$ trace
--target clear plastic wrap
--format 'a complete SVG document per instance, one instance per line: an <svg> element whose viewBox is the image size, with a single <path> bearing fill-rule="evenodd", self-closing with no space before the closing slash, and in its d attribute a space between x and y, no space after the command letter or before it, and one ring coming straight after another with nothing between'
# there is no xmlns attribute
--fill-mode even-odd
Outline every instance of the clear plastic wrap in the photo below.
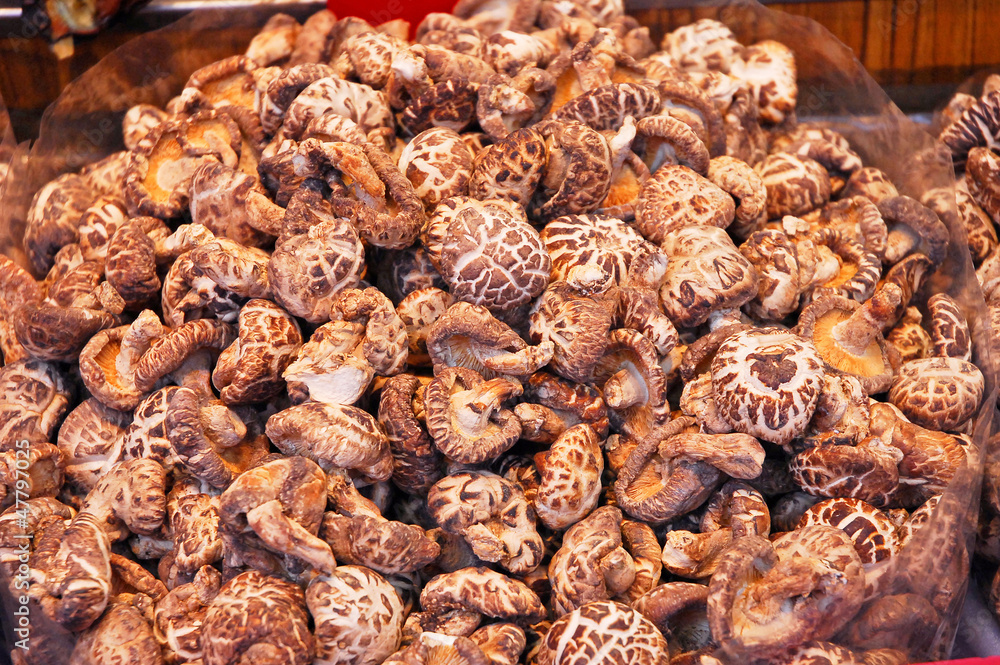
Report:
<svg viewBox="0 0 1000 665"><path fill-rule="evenodd" d="M288 9L281 5L260 13L220 9L198 10L173 25L126 44L68 87L42 119L40 135L23 167L11 170L0 200L0 250L19 259L19 239L23 235L25 214L34 192L49 180L122 148L121 119L127 109L138 102L162 106L179 91L190 73L214 59L214 52L201 47L205 40L229 39L236 54L271 13ZM756 3L736 2L720 7L719 20L729 25L744 45L770 38L785 43L795 52L799 78L798 118L821 122L844 134L867 164L883 170L904 194L919 199L922 193L934 187L951 187L955 179L950 160L930 135L898 110L848 49L814 21L767 9ZM919 530L897 558L890 588L893 594L913 593L929 599L942 616L934 634L913 641L927 645L913 660L935 660L949 655L969 576L969 558L978 515L984 448L993 424L996 383L987 344L989 333L985 305L966 246L965 231L954 213L945 217L951 234L950 253L926 293L947 292L961 305L973 331L974 360L987 378L986 393L971 436L967 465L956 474L928 523ZM62 635L36 609L32 614L31 629ZM10 618L16 605L3 582L0 587ZM13 622L3 622L10 640Z"/></svg>

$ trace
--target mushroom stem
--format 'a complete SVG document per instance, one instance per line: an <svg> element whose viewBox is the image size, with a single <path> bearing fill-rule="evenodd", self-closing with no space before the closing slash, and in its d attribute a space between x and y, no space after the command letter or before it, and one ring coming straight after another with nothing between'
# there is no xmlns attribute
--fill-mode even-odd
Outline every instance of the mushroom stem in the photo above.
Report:
<svg viewBox="0 0 1000 665"><path fill-rule="evenodd" d="M222 402L214 401L201 408L200 418L207 434L214 443L221 447L227 448L237 445L246 437L247 431L246 426L236 413L234 412Z"/></svg>
<svg viewBox="0 0 1000 665"><path fill-rule="evenodd" d="M254 228L270 235L280 236L284 223L285 209L271 201L268 197L258 191L249 191L245 203L247 215L247 223Z"/></svg>
<svg viewBox="0 0 1000 665"><path fill-rule="evenodd" d="M115 364L118 375L130 381L134 374L134 370L140 359L150 348L154 340L164 334L163 326L156 314L150 310L143 310L123 335Z"/></svg>
<svg viewBox="0 0 1000 665"><path fill-rule="evenodd" d="M281 502L276 499L264 503L246 513L248 524L269 549L276 552L293 556L304 561L322 573L331 574L336 567L336 563L330 547L327 543L308 531L301 525L284 515Z"/></svg>
<svg viewBox="0 0 1000 665"><path fill-rule="evenodd" d="M881 332L887 319L891 318L902 299L902 291L896 284L887 283L868 300L847 319L835 325L832 330L834 338L847 351L855 355L863 355L870 344Z"/></svg>
<svg viewBox="0 0 1000 665"><path fill-rule="evenodd" d="M606 404L611 408L621 410L648 400L648 391L644 381L639 378L636 371L629 367L625 367L614 374L605 382L603 393Z"/></svg>
<svg viewBox="0 0 1000 665"><path fill-rule="evenodd" d="M885 254L885 259L890 265L897 263L920 245L921 239L919 235L912 229L908 226L901 224L897 224L888 232L887 243Z"/></svg>
<svg viewBox="0 0 1000 665"><path fill-rule="evenodd" d="M620 594L627 590L635 580L636 568L634 560L624 549L618 548L600 562L600 568L609 594L613 596Z"/></svg>
<svg viewBox="0 0 1000 665"><path fill-rule="evenodd" d="M471 390L462 391L456 395L458 403L462 405L457 411L457 419L460 426L464 430L472 435L477 435L484 431L490 418L499 408L501 404L512 396L519 395L522 390L520 383L503 378L496 378L482 383Z"/></svg>
<svg viewBox="0 0 1000 665"><path fill-rule="evenodd" d="M552 409L543 405L530 403L522 403L515 406L514 411L521 422L522 428L521 438L530 441L548 444L553 443L569 426L561 416Z"/></svg>

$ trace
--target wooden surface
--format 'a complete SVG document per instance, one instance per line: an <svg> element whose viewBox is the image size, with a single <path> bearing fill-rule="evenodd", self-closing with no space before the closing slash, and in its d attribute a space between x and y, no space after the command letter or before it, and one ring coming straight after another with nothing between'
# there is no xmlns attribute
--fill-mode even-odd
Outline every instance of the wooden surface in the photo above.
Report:
<svg viewBox="0 0 1000 665"><path fill-rule="evenodd" d="M977 71L988 68L1000 69L1000 38L995 34L1000 22L1000 0L839 0L804 2L765 2L771 8L815 19L853 49L854 53L905 111L931 110L948 98L958 84ZM57 97L64 86L123 43L162 24L164 18L145 8L94 37L77 38L73 57L59 61L32 28L9 18L0 23L0 93L9 107L15 132L20 140L34 137L42 110ZM642 23L649 25L657 41L669 30L699 18L716 17L721 10L693 0L626 0L626 6ZM230 40L223 35L213 35L204 48L218 51L220 57L229 53ZM0 0L0 10L19 4L17 0Z"/></svg>

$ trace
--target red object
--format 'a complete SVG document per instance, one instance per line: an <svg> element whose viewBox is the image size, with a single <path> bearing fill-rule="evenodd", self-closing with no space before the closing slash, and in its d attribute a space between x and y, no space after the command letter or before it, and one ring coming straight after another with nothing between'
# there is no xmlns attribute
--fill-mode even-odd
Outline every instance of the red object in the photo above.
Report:
<svg viewBox="0 0 1000 665"><path fill-rule="evenodd" d="M374 25L397 19L403 19L410 23L411 38L419 22L429 13L436 12L451 12L455 4L455 0L327 0L327 8L339 18L347 16L357 16Z"/></svg>

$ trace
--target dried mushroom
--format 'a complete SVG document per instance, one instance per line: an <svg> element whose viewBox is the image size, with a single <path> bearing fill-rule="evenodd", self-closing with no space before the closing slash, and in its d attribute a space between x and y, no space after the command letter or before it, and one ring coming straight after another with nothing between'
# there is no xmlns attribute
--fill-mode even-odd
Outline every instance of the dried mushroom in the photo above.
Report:
<svg viewBox="0 0 1000 665"><path fill-rule="evenodd" d="M651 665L665 661L668 657L669 649L666 641L660 631L649 621L638 612L619 603L608 601L596 601L584 605L554 622L545 636L534 661L540 665L565 665L586 660L594 665L609 665L613 663L626 662L642 665Z"/></svg>
<svg viewBox="0 0 1000 665"><path fill-rule="evenodd" d="M534 459L539 473L539 486L534 505L535 510L540 520L551 529L563 529L575 524L595 507L600 494L604 463L597 435L589 425L581 424L565 430L552 444L548 451L536 454Z"/></svg>
<svg viewBox="0 0 1000 665"><path fill-rule="evenodd" d="M735 206L733 199L724 191L707 179L685 166L666 165L656 171L654 175L644 183L639 193L635 213L636 228L650 241L661 244L669 233L687 227L705 226L725 228L734 220Z"/></svg>

